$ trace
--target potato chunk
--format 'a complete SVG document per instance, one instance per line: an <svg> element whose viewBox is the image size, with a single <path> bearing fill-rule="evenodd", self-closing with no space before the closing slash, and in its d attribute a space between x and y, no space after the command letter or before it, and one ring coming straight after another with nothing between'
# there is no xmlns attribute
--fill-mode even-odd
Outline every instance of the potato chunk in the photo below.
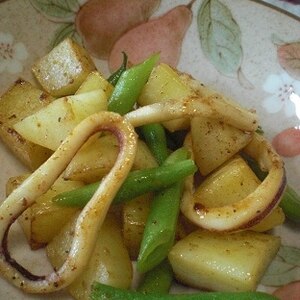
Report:
<svg viewBox="0 0 300 300"><path fill-rule="evenodd" d="M260 181L245 161L239 156L237 156L227 162L209 176L202 182L194 193L194 197L197 202L206 207L218 207L232 204L244 198L254 191L259 185Z"/></svg>
<svg viewBox="0 0 300 300"><path fill-rule="evenodd" d="M78 208L70 207L64 207L56 204L51 200L54 196L62 192L78 188L84 185L83 183L76 181L66 181L61 178L59 178L47 192L36 199L36 202L25 211L18 219L32 249L37 249L45 245L52 240L52 239L78 210ZM28 176L28 174L10 178L6 186L6 193L9 194L25 180Z"/></svg>
<svg viewBox="0 0 300 300"><path fill-rule="evenodd" d="M123 218L123 235L125 244L129 252L130 256L132 260L136 260L138 256L145 226L150 209L150 206L153 195L148 193L134 199L123 204L122 216Z"/></svg>
<svg viewBox="0 0 300 300"><path fill-rule="evenodd" d="M114 214L108 214L99 232L94 250L84 271L67 289L74 298L80 300L88 300L92 283L95 281L116 287L127 289L130 287L133 274L132 265L126 248L124 245L122 237L121 228L119 224L116 220ZM70 245L74 236L74 226L76 218L74 220L68 223L47 247L47 254L52 265L57 269L63 264L69 251Z"/></svg>
<svg viewBox="0 0 300 300"><path fill-rule="evenodd" d="M180 100L188 97L194 94L194 92L192 88L180 79L179 74L169 66L165 64L160 64L153 70L148 81L145 86L139 98L138 103L142 106L153 104L153 103L165 101L171 99L176 99ZM175 131L181 129L187 128L189 125L189 119L182 119L174 120L163 123L166 128L171 131Z"/></svg>
<svg viewBox="0 0 300 300"><path fill-rule="evenodd" d="M195 160L201 174L206 175L218 167L237 153L249 143L252 137L252 134L238 129L217 120L203 117L194 117L191 121L191 130Z"/></svg>
<svg viewBox="0 0 300 300"><path fill-rule="evenodd" d="M24 118L37 111L50 103L54 98L48 94L36 88L28 82L19 79L0 99L0 137L2 140L23 163L32 170L34 170L39 167L51 154L53 152L39 145L33 143L21 137L15 130L13 126Z"/></svg>
<svg viewBox="0 0 300 300"><path fill-rule="evenodd" d="M42 58L33 66L32 70L35 76L43 88L50 94L58 97L68 95L74 94L79 87L91 71L95 69L95 65L86 50L69 38L67 38L58 45Z"/></svg>
<svg viewBox="0 0 300 300"><path fill-rule="evenodd" d="M78 123L88 116L99 111L106 110L107 106L107 97L103 90L99 89L90 92L68 96L57 99L44 108L29 116L14 125L14 129L23 137L32 142L53 150L56 150L61 143L74 128Z"/></svg>
<svg viewBox="0 0 300 300"><path fill-rule="evenodd" d="M79 180L88 183L94 182L100 180L108 173L115 163L119 150L118 142L115 136L111 134L99 135L97 134L90 138L86 144L82 147L74 157L66 168L64 176L66 179ZM156 161L146 144L142 141L138 139L137 150L133 166L133 169L142 169L156 167L157 165Z"/></svg>
<svg viewBox="0 0 300 300"><path fill-rule="evenodd" d="M199 230L192 233L175 244L169 254L169 259L177 279L186 284L199 288L218 291L252 291L256 289L264 272L271 261L275 256L280 246L280 238L275 236L250 231L246 231L235 233L217 233Z"/></svg>
<svg viewBox="0 0 300 300"><path fill-rule="evenodd" d="M114 87L97 71L93 71L86 77L85 81L81 84L79 88L76 92L76 94L80 94L96 90L102 89L105 93L108 99L111 94Z"/></svg>

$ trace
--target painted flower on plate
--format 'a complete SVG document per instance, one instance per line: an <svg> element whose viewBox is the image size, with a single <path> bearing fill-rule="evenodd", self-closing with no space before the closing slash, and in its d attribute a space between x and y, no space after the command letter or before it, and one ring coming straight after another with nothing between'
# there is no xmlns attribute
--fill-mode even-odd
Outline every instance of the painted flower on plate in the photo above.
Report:
<svg viewBox="0 0 300 300"><path fill-rule="evenodd" d="M12 74L15 74L20 72L24 69L23 68L22 62L27 59L28 55L28 52L26 48L23 43L14 41L14 37L11 34L7 33L0 32L0 73L2 73L6 71Z"/></svg>
<svg viewBox="0 0 300 300"><path fill-rule="evenodd" d="M273 74L268 77L263 85L263 89L271 95L263 100L262 105L266 110L268 112L273 114L284 110L286 116L290 117L296 114L296 109L293 95L300 95L300 82L291 77L288 73L285 72L280 74Z"/></svg>

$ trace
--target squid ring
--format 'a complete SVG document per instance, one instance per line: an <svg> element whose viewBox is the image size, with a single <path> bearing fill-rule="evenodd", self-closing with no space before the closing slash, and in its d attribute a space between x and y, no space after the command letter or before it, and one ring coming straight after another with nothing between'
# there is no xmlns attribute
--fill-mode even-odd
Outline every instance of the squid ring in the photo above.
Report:
<svg viewBox="0 0 300 300"><path fill-rule="evenodd" d="M83 270L93 249L98 230L102 224L113 198L126 177L132 166L135 157L137 137L131 124L118 114L110 112L102 112L90 116L81 122L65 140L49 159L7 197L0 207L0 272L6 279L16 286L29 293L45 293L59 290L70 284ZM102 182L90 201L81 212L76 222L74 237L70 251L66 260L60 269L44 276L34 275L17 262L10 254L8 248L8 233L11 226L24 210L34 203L36 198L47 191L64 170L76 153L88 138L95 133L104 130L111 131L118 139L120 151L114 166Z"/></svg>
<svg viewBox="0 0 300 300"><path fill-rule="evenodd" d="M257 161L262 169L268 171L268 175L255 190L246 197L232 204L219 207L206 207L196 201L198 200L193 197L194 187L193 179L191 176L186 179L184 192L182 198L181 207L181 211L190 221L199 226L208 230L215 231L233 231L250 228L258 223L272 211L272 209L278 205L286 186L286 176L283 161L264 137L255 133L252 140L244 149L246 153Z"/></svg>
<svg viewBox="0 0 300 300"><path fill-rule="evenodd" d="M184 117L189 118L196 116L201 116L208 117L222 121L239 129L242 130L251 132L257 130L258 124L257 115L253 112L245 109L223 98L218 94L214 94L202 97L199 93L180 100L176 99L169 99L165 101L155 103L141 107L126 114L124 117L135 127L151 123L159 123Z"/></svg>

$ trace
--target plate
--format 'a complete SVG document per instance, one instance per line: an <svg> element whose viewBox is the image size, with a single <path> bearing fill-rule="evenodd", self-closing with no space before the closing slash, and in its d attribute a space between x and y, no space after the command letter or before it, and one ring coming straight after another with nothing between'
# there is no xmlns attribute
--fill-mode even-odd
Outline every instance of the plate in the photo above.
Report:
<svg viewBox="0 0 300 300"><path fill-rule="evenodd" d="M234 99L242 105L257 111L262 128L270 141L277 141L277 150L284 156L289 184L300 193L300 74L299 70L300 50L300 20L256 1L209 0L214 10L211 15L205 15L214 26L210 35L216 39L200 38L200 31L204 37L208 30L203 19L198 17L198 12L204 1L177 1L161 1L160 6L151 14L150 18L159 18L178 5L190 5L191 21L183 35L178 61L174 63L179 70L190 73L197 79ZM31 66L40 57L47 53L51 48L69 34L76 39L87 37L78 33L79 27L74 25L74 21L78 15L80 6L90 1L24 1L11 0L0 3L0 95L19 77L32 81ZM20 259L24 265L29 266L37 273L49 271L50 267L45 260L43 251L30 252L16 225L12 230L11 237L14 255ZM0 182L0 198L4 200L6 179L25 171L24 167L14 158L5 146L0 143L0 156L1 173ZM25 295L4 281L0 279L0 299L70 299L64 292L55 295L43 296ZM300 247L299 226L287 222L285 226L276 229L275 233L281 235L283 244ZM105 75L109 75L107 60L94 57L96 65ZM283 147L282 141L290 142L288 147ZM60 6L54 4L66 3ZM168 37L161 35L161 39Z"/></svg>

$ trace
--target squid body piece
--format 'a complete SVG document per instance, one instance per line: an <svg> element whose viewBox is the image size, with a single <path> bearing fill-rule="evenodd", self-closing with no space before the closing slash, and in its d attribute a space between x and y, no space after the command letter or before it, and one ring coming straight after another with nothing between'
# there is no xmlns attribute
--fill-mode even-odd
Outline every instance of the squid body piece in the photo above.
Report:
<svg viewBox="0 0 300 300"><path fill-rule="evenodd" d="M87 262L93 249L97 233L105 217L113 198L126 177L132 166L136 151L136 144L137 138L134 129L131 124L118 114L110 112L102 112L90 116L81 122L65 140L49 159L29 177L26 181L10 194L0 206L0 273L11 283L29 293L46 293L56 291L68 285L81 273ZM114 166L102 182L90 201L81 212L77 220L73 241L69 255L60 269L44 276L34 275L15 260L8 251L8 233L11 226L24 210L34 203L36 198L47 191L64 170L76 153L89 137L95 133L103 130L112 132L117 137L119 144L119 154Z"/></svg>

